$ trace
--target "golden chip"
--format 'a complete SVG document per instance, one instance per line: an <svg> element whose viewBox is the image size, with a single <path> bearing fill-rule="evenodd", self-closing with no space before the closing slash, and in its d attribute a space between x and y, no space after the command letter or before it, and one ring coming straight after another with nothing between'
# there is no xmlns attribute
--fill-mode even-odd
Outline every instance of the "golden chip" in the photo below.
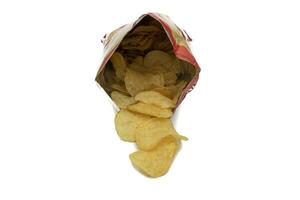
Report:
<svg viewBox="0 0 300 200"><path fill-rule="evenodd" d="M115 117L115 127L117 132L119 136L122 140L131 142L135 141L135 129L142 123L150 118L149 116L144 115L137 113L131 112L126 110L122 110L118 112Z"/></svg>
<svg viewBox="0 0 300 200"><path fill-rule="evenodd" d="M158 50L152 50L154 51L150 51L144 58L144 66L148 68L150 68L159 65L166 67L171 66L173 62L173 61L172 57L168 54L162 51Z"/></svg>
<svg viewBox="0 0 300 200"><path fill-rule="evenodd" d="M144 73L138 72L134 70L127 68L124 81L125 83L125 85L129 93L133 96L142 91L150 89L154 87L155 86L163 86L164 84L164 79L162 74L158 74Z"/></svg>
<svg viewBox="0 0 300 200"><path fill-rule="evenodd" d="M124 109L129 105L136 103L136 99L135 101L134 97L130 97L123 94L117 91L113 91L111 94L111 97L114 102L115 102L118 107Z"/></svg>
<svg viewBox="0 0 300 200"><path fill-rule="evenodd" d="M157 106L151 104L147 104L140 102L135 104L127 106L127 108L128 110L144 114L155 117L165 118L169 118L172 116L172 112L171 109L167 108L161 108Z"/></svg>
<svg viewBox="0 0 300 200"><path fill-rule="evenodd" d="M110 59L113 65L114 71L115 69L116 76L122 80L124 79L125 72L126 66L126 62L124 58L121 53L117 52L115 52Z"/></svg>
<svg viewBox="0 0 300 200"><path fill-rule="evenodd" d="M148 120L147 120L142 123L135 129L136 133L135 135L136 137L136 142L139 149L144 150L150 150L157 146L161 141L161 140L167 136L171 135L175 138L179 140L187 140L187 138L178 134L173 126L171 121L170 119L156 118L152 118Z"/></svg>
<svg viewBox="0 0 300 200"><path fill-rule="evenodd" d="M172 100L164 96L158 92L154 91L144 91L139 93L135 96L135 100L138 101L148 104L152 104L158 106L162 108L174 108L175 106L175 105Z"/></svg>
<svg viewBox="0 0 300 200"><path fill-rule="evenodd" d="M143 173L148 176L153 177L159 177L165 174L169 169L176 154L177 148L178 148L178 144L176 140L175 141L171 135L170 137L166 137L156 148L150 151L137 151L129 155L131 161L134 166Z"/></svg>
<svg viewBox="0 0 300 200"><path fill-rule="evenodd" d="M158 92L161 94L171 99L173 98L174 90L174 88L177 86L170 86L166 87L155 87L150 90Z"/></svg>

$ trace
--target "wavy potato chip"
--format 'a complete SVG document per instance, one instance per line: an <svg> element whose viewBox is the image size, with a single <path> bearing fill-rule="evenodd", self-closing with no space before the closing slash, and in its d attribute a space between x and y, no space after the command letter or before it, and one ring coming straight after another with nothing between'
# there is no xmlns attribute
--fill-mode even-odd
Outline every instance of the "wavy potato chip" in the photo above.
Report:
<svg viewBox="0 0 300 200"><path fill-rule="evenodd" d="M152 104L158 106L162 108L174 108L175 106L175 105L172 100L163 95L158 92L154 91L144 91L139 93L135 96L135 100L138 101L148 104Z"/></svg>
<svg viewBox="0 0 300 200"><path fill-rule="evenodd" d="M154 87L155 86L163 86L164 84L164 79L162 74L158 74L144 73L138 72L134 70L127 68L124 81L128 92L133 96L142 91L150 89Z"/></svg>
<svg viewBox="0 0 300 200"><path fill-rule="evenodd" d="M174 91L173 91L176 86L170 86L166 87L155 87L150 90L155 91L171 99L173 98Z"/></svg>
<svg viewBox="0 0 300 200"><path fill-rule="evenodd" d="M157 106L151 104L147 104L140 102L132 105L130 105L126 108L131 111L136 112L147 115L155 117L165 118L169 118L171 117L173 113L172 113L171 109L167 108L161 108Z"/></svg>
<svg viewBox="0 0 300 200"><path fill-rule="evenodd" d="M115 52L111 57L110 59L113 65L113 67L115 71L117 77L122 80L124 79L125 72L126 66L127 65L125 60L121 53L117 52Z"/></svg>
<svg viewBox="0 0 300 200"><path fill-rule="evenodd" d="M144 58L144 66L148 68L151 68L155 66L160 65L165 67L170 66L172 65L173 61L172 57L168 54L162 51L158 50L154 50L147 53L147 54Z"/></svg>
<svg viewBox="0 0 300 200"><path fill-rule="evenodd" d="M135 130L140 124L149 119L151 118L148 116L137 113L131 112L126 110L122 110L118 112L115 117L115 127L118 134L121 139L125 141L134 142L135 140Z"/></svg>
<svg viewBox="0 0 300 200"><path fill-rule="evenodd" d="M150 151L137 151L129 155L131 161L134 166L143 173L148 176L153 177L158 177L162 176L167 173L177 152L178 144L176 140L175 141L171 135L170 137L166 137L157 147Z"/></svg>
<svg viewBox="0 0 300 200"><path fill-rule="evenodd" d="M180 140L187 140L187 138L178 134L173 126L171 121L170 119L156 118L152 118L148 120L147 120L142 123L135 129L136 133L135 135L138 148L142 150L150 150L157 146L161 141L164 138L170 135L172 135L175 139Z"/></svg>
<svg viewBox="0 0 300 200"><path fill-rule="evenodd" d="M112 91L114 92L111 92L111 97L114 102L115 102L118 107L124 109L129 105L136 103L136 99L135 101L134 97L130 97L125 95L120 92L116 91Z"/></svg>

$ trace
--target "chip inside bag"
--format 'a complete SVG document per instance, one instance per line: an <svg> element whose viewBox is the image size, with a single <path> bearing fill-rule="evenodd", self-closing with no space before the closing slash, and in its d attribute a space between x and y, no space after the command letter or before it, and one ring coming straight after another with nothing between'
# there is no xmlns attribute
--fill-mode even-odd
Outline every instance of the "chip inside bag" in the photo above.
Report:
<svg viewBox="0 0 300 200"><path fill-rule="evenodd" d="M173 114L188 92L192 90L196 84L199 78L200 68L193 55L190 48L189 43L191 39L186 32L177 27L168 16L158 13L148 13L141 16L135 21L119 28L110 33L105 35L102 41L104 45L104 50L101 64L96 76L96 81L104 90L111 99L117 111L115 118L115 129L120 139L127 142L135 142L137 150L129 155L132 165L144 175L155 178L165 175L168 171L178 151L181 141L185 141L189 139L182 135L175 130L171 119Z"/></svg>

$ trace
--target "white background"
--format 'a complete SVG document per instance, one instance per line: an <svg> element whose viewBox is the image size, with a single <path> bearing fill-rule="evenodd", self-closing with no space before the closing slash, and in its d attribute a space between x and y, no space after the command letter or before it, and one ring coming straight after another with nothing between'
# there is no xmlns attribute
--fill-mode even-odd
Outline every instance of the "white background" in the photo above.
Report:
<svg viewBox="0 0 300 200"><path fill-rule="evenodd" d="M96 199L217 199L243 200L248 199L282 199L287 200L300 199L300 48L299 6L296 1L242 1L238 0L220 1L165 1L161 0L141 1L12 1L0 2L0 175L0 199L60 200L75 199L91 200ZM177 113L176 122L177 131L191 138L183 146L167 175L157 179L145 178L133 168L128 158L129 153L134 152L134 145L120 141L114 130L114 111L107 97L97 86L94 80L100 61L102 47L100 40L105 33L132 21L147 11L155 11L167 14L194 39L192 45L195 55L202 69L198 85L186 98Z"/></svg>

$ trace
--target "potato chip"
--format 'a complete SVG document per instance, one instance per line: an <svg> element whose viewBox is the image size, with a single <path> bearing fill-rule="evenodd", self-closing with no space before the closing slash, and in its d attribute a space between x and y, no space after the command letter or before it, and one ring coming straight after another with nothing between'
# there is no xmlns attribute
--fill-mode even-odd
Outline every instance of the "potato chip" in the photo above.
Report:
<svg viewBox="0 0 300 200"><path fill-rule="evenodd" d="M127 108L128 110L136 112L147 115L155 117L165 118L169 118L171 117L173 113L172 113L171 109L167 108L161 108L157 106L151 104L147 104L140 102L135 104L127 106Z"/></svg>
<svg viewBox="0 0 300 200"><path fill-rule="evenodd" d="M185 81L181 81L177 84L176 85L176 93L175 91L174 95L173 99L172 99L175 104L176 104L178 100L181 95L183 90L186 86L187 82Z"/></svg>
<svg viewBox="0 0 300 200"><path fill-rule="evenodd" d="M176 56L172 56L173 61L171 67L170 65L169 71L171 71L177 74L180 74L182 71L182 69L179 59L178 60Z"/></svg>
<svg viewBox="0 0 300 200"><path fill-rule="evenodd" d="M150 89L154 87L155 86L163 86L164 84L164 79L162 74L158 74L144 73L138 72L134 70L127 68L124 81L125 83L125 85L129 93L133 96L142 91Z"/></svg>
<svg viewBox="0 0 300 200"><path fill-rule="evenodd" d="M170 137L166 137L157 147L150 151L137 151L129 155L131 161L133 165L134 166L139 170L146 175L150 177L158 177L162 176L167 173L169 169L176 154L178 148L178 144L176 140L175 141L171 135Z"/></svg>
<svg viewBox="0 0 300 200"><path fill-rule="evenodd" d="M154 91L144 91L139 93L135 96L135 100L138 101L148 104L152 104L158 106L162 108L174 108L175 106L175 105L172 101L172 100L164 96L158 92Z"/></svg>
<svg viewBox="0 0 300 200"><path fill-rule="evenodd" d="M125 95L129 94L124 84L112 84L110 87L114 90L121 92L124 94L127 94Z"/></svg>
<svg viewBox="0 0 300 200"><path fill-rule="evenodd" d="M174 93L173 91L176 86L160 87L157 87L159 86L153 88L150 90L158 92L163 95L171 99L173 98L173 93Z"/></svg>
<svg viewBox="0 0 300 200"><path fill-rule="evenodd" d="M167 68L165 68L161 65L155 65L151 67L145 67L146 70L151 73L162 73L163 74L169 72L165 69Z"/></svg>
<svg viewBox="0 0 300 200"><path fill-rule="evenodd" d="M136 99L135 101L134 97L130 97L123 94L117 91L113 91L111 94L111 97L114 102L115 102L118 107L124 109L129 105L136 103Z"/></svg>
<svg viewBox="0 0 300 200"><path fill-rule="evenodd" d="M131 112L126 110L122 110L118 112L115 117L115 127L117 132L119 136L122 140L131 142L135 141L135 130L140 124L146 120L150 119L150 117L148 116L137 113Z"/></svg>
<svg viewBox="0 0 300 200"><path fill-rule="evenodd" d="M147 73L147 69L142 65L138 64L134 62L130 64L129 63L128 68L129 68L135 71L143 73Z"/></svg>
<svg viewBox="0 0 300 200"><path fill-rule="evenodd" d="M124 79L126 65L127 65L125 60L121 53L117 52L115 52L110 59L113 65L114 71L115 69L116 76L122 80Z"/></svg>
<svg viewBox="0 0 300 200"><path fill-rule="evenodd" d="M168 54L162 51L158 50L152 50L154 51L150 51L144 58L144 66L148 68L150 68L154 66L160 65L164 67L167 67L172 65L173 61L172 57Z"/></svg>
<svg viewBox="0 0 300 200"><path fill-rule="evenodd" d="M128 50L136 50L143 51L150 48L152 45L154 39L151 35L153 34L151 33L139 32L141 33L135 34L130 34L125 38L124 39L121 43L122 48Z"/></svg>
<svg viewBox="0 0 300 200"><path fill-rule="evenodd" d="M139 149L144 150L150 150L157 146L161 141L161 140L167 136L172 135L178 140L187 140L187 138L178 134L173 126L171 121L170 119L156 118L152 118L148 120L147 120L142 123L135 129L136 133L135 135L136 137L136 142Z"/></svg>
<svg viewBox="0 0 300 200"><path fill-rule="evenodd" d="M141 66L143 66L144 58L141 56L137 56L133 61L133 63L137 64Z"/></svg>
<svg viewBox="0 0 300 200"><path fill-rule="evenodd" d="M172 72L167 72L163 74L166 87L167 86L176 84L177 78L177 76L175 72L171 71Z"/></svg>

